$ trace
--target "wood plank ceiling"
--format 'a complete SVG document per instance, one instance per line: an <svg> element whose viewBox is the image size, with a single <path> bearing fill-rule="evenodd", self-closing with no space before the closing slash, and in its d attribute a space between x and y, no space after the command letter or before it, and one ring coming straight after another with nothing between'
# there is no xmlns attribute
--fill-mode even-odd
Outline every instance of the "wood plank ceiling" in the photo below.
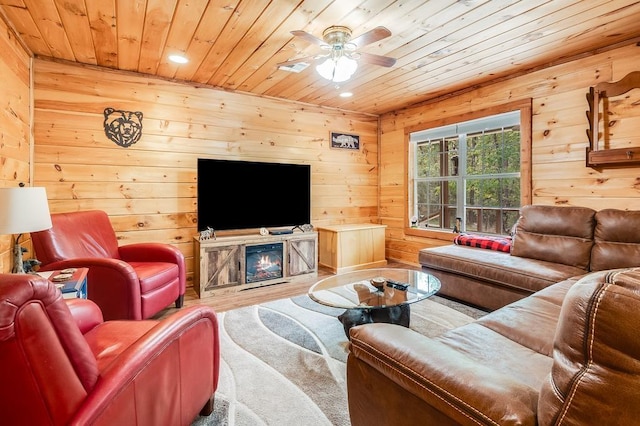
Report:
<svg viewBox="0 0 640 426"><path fill-rule="evenodd" d="M259 95L376 114L387 112L499 78L533 69L617 44L638 42L640 35L640 1L618 0L396 0L271 0L0 0L0 11L14 28L30 51L37 56L135 72ZM319 46L291 34L292 30L303 30L321 39L323 30L332 25L342 25L352 28L354 38L380 25L388 28L393 35L364 47L358 51L397 58L396 64L390 68L362 63L351 80L337 85L321 78L312 66L296 74L278 69L277 63L323 53ZM173 53L184 54L190 61L178 66L167 59ZM338 97L344 91L354 92L351 98Z"/></svg>

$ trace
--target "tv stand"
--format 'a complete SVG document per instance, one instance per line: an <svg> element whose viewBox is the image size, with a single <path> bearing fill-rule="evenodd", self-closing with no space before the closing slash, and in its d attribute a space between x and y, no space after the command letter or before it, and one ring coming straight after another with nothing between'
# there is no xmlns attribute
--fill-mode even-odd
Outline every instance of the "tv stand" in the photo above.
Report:
<svg viewBox="0 0 640 426"><path fill-rule="evenodd" d="M248 289L281 283L299 281L317 277L318 263L318 232L301 232L288 230L287 233L264 235L241 235L219 236L215 239L201 240L194 236L195 277L194 288L200 298L221 294L226 294ZM251 277L247 277L246 263L247 255L247 247L282 243L282 277L251 282Z"/></svg>

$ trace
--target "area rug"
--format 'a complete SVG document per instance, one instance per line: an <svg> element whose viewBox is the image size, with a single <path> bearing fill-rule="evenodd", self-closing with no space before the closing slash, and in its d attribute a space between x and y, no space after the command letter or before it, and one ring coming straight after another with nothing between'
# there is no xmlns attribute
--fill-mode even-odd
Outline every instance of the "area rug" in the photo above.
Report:
<svg viewBox="0 0 640 426"><path fill-rule="evenodd" d="M348 352L348 341L342 325L336 318L345 310L322 306L305 295L219 313L221 364L218 389L216 393L214 413L207 417L199 417L193 426L212 425L246 426L261 425L337 425L349 425L345 377L346 371L345 364ZM440 297L435 296L411 306L411 328L428 336L435 336L447 330L468 323L486 313Z"/></svg>

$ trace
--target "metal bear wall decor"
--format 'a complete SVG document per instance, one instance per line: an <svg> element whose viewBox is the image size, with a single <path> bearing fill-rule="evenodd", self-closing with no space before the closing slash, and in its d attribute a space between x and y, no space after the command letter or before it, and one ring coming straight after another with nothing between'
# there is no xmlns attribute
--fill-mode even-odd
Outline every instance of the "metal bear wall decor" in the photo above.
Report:
<svg viewBox="0 0 640 426"><path fill-rule="evenodd" d="M142 123L143 113L119 110L109 107L104 109L104 126L105 136L118 145L126 148L139 141L142 135Z"/></svg>

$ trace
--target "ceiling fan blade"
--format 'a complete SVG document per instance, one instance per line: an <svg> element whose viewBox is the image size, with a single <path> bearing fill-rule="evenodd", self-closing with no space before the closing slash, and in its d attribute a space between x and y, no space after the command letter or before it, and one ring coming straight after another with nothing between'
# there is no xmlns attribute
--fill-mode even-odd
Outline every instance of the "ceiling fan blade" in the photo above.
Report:
<svg viewBox="0 0 640 426"><path fill-rule="evenodd" d="M358 52L359 58L360 61L376 65L387 67L391 67L396 63L396 59L394 58L378 55L367 53L362 52Z"/></svg>
<svg viewBox="0 0 640 426"><path fill-rule="evenodd" d="M358 47L362 47L366 45L370 44L391 36L391 32L386 28L382 26L379 26L349 41L354 44Z"/></svg>
<svg viewBox="0 0 640 426"><path fill-rule="evenodd" d="M299 37L311 43L323 46L327 44L322 40L304 31L300 30L291 31L291 33L295 36Z"/></svg>

